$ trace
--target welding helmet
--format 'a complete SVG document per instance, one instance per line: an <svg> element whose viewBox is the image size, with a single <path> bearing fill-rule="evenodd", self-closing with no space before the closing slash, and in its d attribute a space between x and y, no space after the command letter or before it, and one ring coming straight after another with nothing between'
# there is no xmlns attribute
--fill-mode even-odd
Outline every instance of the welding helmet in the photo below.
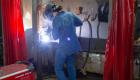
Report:
<svg viewBox="0 0 140 80"><path fill-rule="evenodd" d="M53 19L53 12L56 5L54 4L47 4L47 5L44 12L44 16L51 20Z"/></svg>
<svg viewBox="0 0 140 80"><path fill-rule="evenodd" d="M52 4L48 4L45 9L45 13L44 11L45 16L49 18L50 19L54 18L53 17L53 12L58 12L62 10L62 6L59 6L55 4L51 3Z"/></svg>

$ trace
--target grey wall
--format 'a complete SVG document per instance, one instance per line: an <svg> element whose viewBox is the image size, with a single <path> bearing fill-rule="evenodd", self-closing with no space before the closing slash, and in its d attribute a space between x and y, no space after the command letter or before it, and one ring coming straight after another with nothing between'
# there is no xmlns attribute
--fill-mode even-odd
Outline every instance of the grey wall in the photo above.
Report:
<svg viewBox="0 0 140 80"><path fill-rule="evenodd" d="M99 4L105 0L62 0L64 1L59 0L55 3L62 5L64 9L65 10L70 9L70 11L74 12L74 11L77 6L81 6L84 7L84 11L82 12L85 12L91 15L91 16L95 16L95 15L97 12L98 8L98 4ZM99 31L99 35L101 39L106 39L107 38L108 30L108 23L101 23L100 26ZM91 21L93 34L93 38L97 38L97 29L98 19L94 20L96 21ZM88 26L87 24L85 28L85 25L82 30L85 30L83 31L82 32L82 37L89 37L89 33L90 35L89 31ZM43 3L49 3L50 0L42 0Z"/></svg>
<svg viewBox="0 0 140 80"><path fill-rule="evenodd" d="M102 2L96 2L96 0L63 0L63 2L59 1L61 2L57 2L57 4L61 4L64 8L66 11L69 7L71 11L74 12L75 8L75 7L79 6L83 6L84 8L84 12L89 12L87 13L93 16L97 13L98 5L99 4ZM33 18L36 18L35 16L36 10L35 12L36 8L37 4L36 6L38 0L23 0L24 4L23 2L24 6L23 4L24 7L23 8L24 11L28 11L26 10L27 4L30 9L28 10L31 11ZM33 36L32 29L28 29L26 32L26 35L27 45L29 49L29 50L31 54L31 50L33 49L31 49L33 45L31 44L33 44L33 40L36 40L32 38L34 37ZM99 30L99 34L102 39L106 39L108 34L108 23L101 23ZM91 34L93 34L93 38L97 38L97 29L98 19L94 20L96 21L90 21L92 25L92 29L93 33ZM89 34L89 27L87 26L85 26L83 30L86 30L82 33L82 37L90 37L88 36ZM50 2L50 0L40 0L40 2L45 3L45 4ZM36 22L35 19L33 19L34 25L33 27L33 31L36 30L35 24L34 23ZM112 11L110 11L110 14L109 19L111 19L111 15ZM111 2L109 3L112 3L112 0L108 0ZM112 4L109 4L111 5L110 8L111 10ZM101 0L103 1L105 0ZM33 14L32 12L33 10Z"/></svg>

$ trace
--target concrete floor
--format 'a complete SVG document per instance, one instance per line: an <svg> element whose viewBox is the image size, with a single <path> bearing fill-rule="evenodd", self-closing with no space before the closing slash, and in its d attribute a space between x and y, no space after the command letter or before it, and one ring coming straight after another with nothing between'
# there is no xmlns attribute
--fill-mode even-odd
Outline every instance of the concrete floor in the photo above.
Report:
<svg viewBox="0 0 140 80"><path fill-rule="evenodd" d="M101 80L99 79L95 79L91 78L93 79L89 79L83 78L85 79L77 79L80 80ZM56 80L58 79L51 78L49 79L43 79L46 80Z"/></svg>
<svg viewBox="0 0 140 80"><path fill-rule="evenodd" d="M104 80L101 78L93 77L95 78L91 77L93 78L80 78L76 80ZM55 78L50 78L48 79L42 79L45 80L58 80Z"/></svg>
<svg viewBox="0 0 140 80"><path fill-rule="evenodd" d="M103 79L102 75L96 74L91 74L87 76L79 76L77 80L103 80ZM52 77L47 79L47 77L42 80L57 80L55 76L50 76Z"/></svg>

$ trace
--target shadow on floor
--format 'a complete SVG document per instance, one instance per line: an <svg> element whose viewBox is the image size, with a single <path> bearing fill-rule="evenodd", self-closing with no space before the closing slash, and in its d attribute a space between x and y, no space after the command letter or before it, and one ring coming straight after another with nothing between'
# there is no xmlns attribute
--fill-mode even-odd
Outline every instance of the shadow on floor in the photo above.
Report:
<svg viewBox="0 0 140 80"><path fill-rule="evenodd" d="M77 80L103 80L103 76L99 74L95 74L95 73L88 73L88 75L87 76L84 76L81 74L78 73L78 75L77 75ZM42 80L57 80L55 75L52 75L48 77L48 76L44 76L44 79L42 79ZM41 79L40 80L41 80Z"/></svg>

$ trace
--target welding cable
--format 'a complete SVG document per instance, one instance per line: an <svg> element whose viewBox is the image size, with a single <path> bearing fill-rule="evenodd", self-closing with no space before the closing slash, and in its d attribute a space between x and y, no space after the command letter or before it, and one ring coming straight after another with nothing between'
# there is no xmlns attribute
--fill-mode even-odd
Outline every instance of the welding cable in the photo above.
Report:
<svg viewBox="0 0 140 80"><path fill-rule="evenodd" d="M87 22L88 24L90 33L90 37L88 43L88 50L86 51L80 51L83 52L87 52L86 57L84 61L84 64L82 65L81 72L85 75L86 75L85 71L85 67L88 61L89 56L91 48L92 35L92 26L90 21L88 20L87 20L82 23ZM79 38L81 38L81 36L82 26L80 27Z"/></svg>
<svg viewBox="0 0 140 80"><path fill-rule="evenodd" d="M90 50L91 50L92 38L93 38L93 35L92 35L92 25L91 25L91 22L88 19L82 23L84 23L84 22L88 22L88 25L89 25L89 30L90 30L90 37L88 42L88 51L83 51L83 52L87 52L87 54L86 54L86 58L83 65L82 65L81 71L83 74L86 75L85 68L87 63L88 62L89 54L90 54ZM99 39L101 37L99 35L100 22L99 21L97 26L97 39ZM80 27L79 38L81 38L81 31L82 31L82 26ZM92 21L96 20L97 17L97 14L95 16ZM90 17L90 16L89 16ZM95 47L94 47L95 48ZM81 52L82 52L82 51Z"/></svg>
<svg viewBox="0 0 140 80"><path fill-rule="evenodd" d="M99 20L97 27L97 39L100 39L99 32L100 25L100 21Z"/></svg>
<svg viewBox="0 0 140 80"><path fill-rule="evenodd" d="M87 53L86 58L82 67L84 70L86 65L87 64L90 52L91 48L92 35L92 27L90 21L87 21L89 26L90 34L90 36L88 44L88 49Z"/></svg>
<svg viewBox="0 0 140 80"><path fill-rule="evenodd" d="M97 35L97 42L96 40L94 50L98 49L97 48L97 44L100 42L98 41L100 38L99 32L100 26L100 20L97 25L96 31ZM96 52L96 51L95 50L95 52Z"/></svg>

